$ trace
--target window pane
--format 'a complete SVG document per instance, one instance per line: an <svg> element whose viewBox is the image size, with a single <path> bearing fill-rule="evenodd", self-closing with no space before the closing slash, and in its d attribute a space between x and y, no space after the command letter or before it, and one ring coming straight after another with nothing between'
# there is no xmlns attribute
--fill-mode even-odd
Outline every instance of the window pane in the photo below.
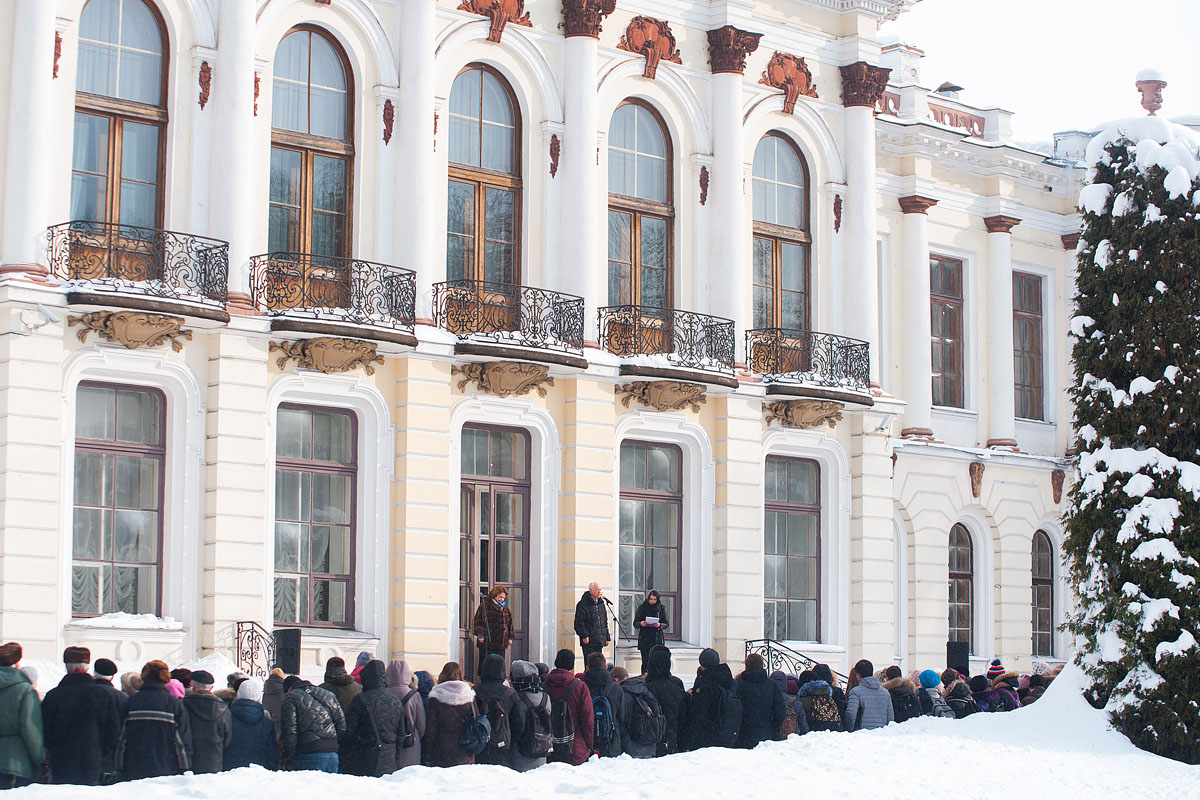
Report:
<svg viewBox="0 0 1200 800"><path fill-rule="evenodd" d="M110 440L115 436L115 403L116 393L114 389L94 386L80 386L77 391L76 414L76 438Z"/></svg>
<svg viewBox="0 0 1200 800"><path fill-rule="evenodd" d="M276 447L277 457L284 458L311 459L313 453L312 430L312 413L303 409L287 408L279 408L277 418L277 428Z"/></svg>
<svg viewBox="0 0 1200 800"><path fill-rule="evenodd" d="M144 0L123 0L121 11L121 46L155 54L160 54L162 50L161 33L152 12L146 6Z"/></svg>
<svg viewBox="0 0 1200 800"><path fill-rule="evenodd" d="M139 52L122 47L120 51L118 71L119 80L117 96L125 100L157 106L161 104L162 63L160 54ZM126 0L126 8L135 4L132 0ZM158 26L151 20L150 25Z"/></svg>
<svg viewBox="0 0 1200 800"><path fill-rule="evenodd" d="M340 524L348 524L350 520L350 477L343 475L332 475L321 473L312 473L312 513L311 518L313 522Z"/></svg>
<svg viewBox="0 0 1200 800"><path fill-rule="evenodd" d="M815 462L804 460L793 460L788 462L788 501L795 503L818 504L818 468Z"/></svg>
<svg viewBox="0 0 1200 800"><path fill-rule="evenodd" d="M296 524L277 522L275 528L275 555L274 564L277 571L297 572L300 568L300 526Z"/></svg>
<svg viewBox="0 0 1200 800"><path fill-rule="evenodd" d="M74 501L76 505L89 505L94 506L111 505L113 488L113 457L98 453L76 450L75 457L74 484Z"/></svg>
<svg viewBox="0 0 1200 800"><path fill-rule="evenodd" d="M111 524L111 512L104 509L76 507L73 512L72 537L73 545L72 552L73 558L98 560L104 557L102 542L105 538L105 532Z"/></svg>
<svg viewBox="0 0 1200 800"><path fill-rule="evenodd" d="M346 140L347 97L345 91L327 89L312 85L309 97L311 134L339 140ZM314 73L316 64L314 50Z"/></svg>
<svg viewBox="0 0 1200 800"><path fill-rule="evenodd" d="M485 279L492 282L507 283L515 283L515 272L513 260L513 247L515 223L514 192L489 188L486 191L486 235L488 240L486 248Z"/></svg>
<svg viewBox="0 0 1200 800"><path fill-rule="evenodd" d="M645 488L645 448L638 445L622 444L620 454L621 459L620 482L621 487Z"/></svg>
<svg viewBox="0 0 1200 800"><path fill-rule="evenodd" d="M651 157L639 155L636 160L636 170L637 196L644 199L665 203L668 199L667 182L667 167L665 159L658 157Z"/></svg>
<svg viewBox="0 0 1200 800"><path fill-rule="evenodd" d="M475 216L475 189L473 185L455 181L449 181L448 188L447 223L447 261L446 272L447 280L460 280L473 275L475 244L474 234Z"/></svg>
<svg viewBox="0 0 1200 800"><path fill-rule="evenodd" d="M609 282L608 301L611 306L632 303L632 214L610 210L608 217Z"/></svg>
<svg viewBox="0 0 1200 800"><path fill-rule="evenodd" d="M88 566L74 565L72 569L72 613L77 614L100 614L99 584L100 566Z"/></svg>
<svg viewBox="0 0 1200 800"><path fill-rule="evenodd" d="M314 160L313 195L313 208L340 214L345 214L346 204L347 163L344 159L316 156Z"/></svg>
<svg viewBox="0 0 1200 800"><path fill-rule="evenodd" d="M352 443L352 422L350 416L346 414L321 412L313 412L311 416L313 431L313 447L311 456L314 460L335 462L345 464L351 463Z"/></svg>
<svg viewBox="0 0 1200 800"><path fill-rule="evenodd" d="M158 509L159 475L159 459L122 456L115 456L115 505L120 508L147 509Z"/></svg>
<svg viewBox="0 0 1200 800"><path fill-rule="evenodd" d="M484 123L480 132L482 153L480 158L481 166L485 169L511 174L515 172L515 161L514 144L515 128L488 123Z"/></svg>

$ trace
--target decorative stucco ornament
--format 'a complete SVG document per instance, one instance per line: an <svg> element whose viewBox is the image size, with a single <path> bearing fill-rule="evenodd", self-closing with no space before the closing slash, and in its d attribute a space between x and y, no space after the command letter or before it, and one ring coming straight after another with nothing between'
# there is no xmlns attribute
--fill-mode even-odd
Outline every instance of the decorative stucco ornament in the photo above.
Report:
<svg viewBox="0 0 1200 800"><path fill-rule="evenodd" d="M185 321L182 317L136 311L99 311L68 318L68 326L83 325L77 334L80 341L85 343L89 333L95 333L107 341L121 344L130 349L142 347L155 347L170 341L174 351L179 352L184 348L180 338L191 340L193 332L180 329Z"/></svg>
<svg viewBox="0 0 1200 800"><path fill-rule="evenodd" d="M469 382L475 381L479 391L504 397L521 396L535 390L541 398L547 396L546 386L554 385L554 378L548 375L549 366L519 362L500 361L467 364L461 367L456 366L452 367L452 375L463 376L458 385L458 390L463 391Z"/></svg>
<svg viewBox="0 0 1200 800"><path fill-rule="evenodd" d="M842 403L831 401L808 399L798 399L771 403L766 407L767 423L778 421L783 426L803 429L818 427L827 423L830 428L835 428L837 422L842 420L843 416L841 412L844 407Z"/></svg>
<svg viewBox="0 0 1200 800"><path fill-rule="evenodd" d="M701 404L706 402L704 385L673 381L636 381L615 387L615 393L621 396L623 407L629 407L632 400L636 400L644 406L660 411L672 411L688 409L694 412L699 412Z"/></svg>
<svg viewBox="0 0 1200 800"><path fill-rule="evenodd" d="M296 367L315 370L328 374L349 371L358 367L363 367L367 375L374 375L373 363L383 363L384 359L377 352L377 344L357 340L332 337L319 337L294 341L270 342L270 351L284 354L276 361L279 369L286 369L288 361L296 361Z"/></svg>

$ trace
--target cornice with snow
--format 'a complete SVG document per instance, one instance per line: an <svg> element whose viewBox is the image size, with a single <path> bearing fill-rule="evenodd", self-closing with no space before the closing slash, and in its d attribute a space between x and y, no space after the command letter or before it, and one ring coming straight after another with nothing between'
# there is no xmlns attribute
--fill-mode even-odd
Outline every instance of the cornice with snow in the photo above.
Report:
<svg viewBox="0 0 1200 800"><path fill-rule="evenodd" d="M882 21L894 20L901 14L913 7L919 0L792 0L799 4L806 5L828 11L833 11L839 14L864 14L873 16Z"/></svg>

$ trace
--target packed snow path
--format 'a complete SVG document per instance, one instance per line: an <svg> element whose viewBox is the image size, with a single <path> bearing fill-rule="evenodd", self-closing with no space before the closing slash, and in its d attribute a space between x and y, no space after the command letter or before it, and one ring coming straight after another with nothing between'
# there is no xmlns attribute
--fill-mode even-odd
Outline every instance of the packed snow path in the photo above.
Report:
<svg viewBox="0 0 1200 800"><path fill-rule="evenodd" d="M367 800L405 798L470 798L484 795L505 800L567 798L637 799L774 797L831 798L883 798L1037 800L1087 798L1135 798L1185 800L1200 798L1200 766L1188 766L1137 750L1122 736L1108 728L1105 713L1089 707L1080 695L1080 672L1068 667L1035 705L1007 714L977 714L963 720L923 718L876 731L855 733L815 733L781 742L767 742L752 751L711 749L646 761L627 758L595 760L579 767L553 764L522 775L496 766L467 766L444 769L414 767L381 779L299 772L273 772L252 768L214 775L153 779L109 787L35 786L8 794L14 800L152 800L163 798L227 800L316 797Z"/></svg>

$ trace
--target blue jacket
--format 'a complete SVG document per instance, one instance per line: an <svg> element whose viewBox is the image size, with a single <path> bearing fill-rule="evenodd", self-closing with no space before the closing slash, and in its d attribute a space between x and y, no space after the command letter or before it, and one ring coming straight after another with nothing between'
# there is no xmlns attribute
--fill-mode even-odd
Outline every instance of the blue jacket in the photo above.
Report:
<svg viewBox="0 0 1200 800"><path fill-rule="evenodd" d="M229 770L256 764L272 770L278 768L279 750L275 734L275 725L261 703L250 699L237 699L229 707L232 726L232 737L223 754L222 769Z"/></svg>

